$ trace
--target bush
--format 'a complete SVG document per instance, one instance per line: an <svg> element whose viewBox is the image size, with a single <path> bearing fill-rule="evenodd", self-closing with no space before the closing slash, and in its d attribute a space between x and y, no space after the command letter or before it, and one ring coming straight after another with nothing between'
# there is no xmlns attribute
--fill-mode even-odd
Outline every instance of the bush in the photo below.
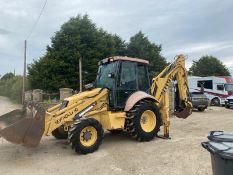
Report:
<svg viewBox="0 0 233 175"><path fill-rule="evenodd" d="M16 102L21 102L22 96L22 87L23 77L21 76L15 76L13 77L5 80L1 80L0 83L0 95L3 96L9 97L12 100ZM26 90L29 89L29 84L27 80L26 79L25 88Z"/></svg>

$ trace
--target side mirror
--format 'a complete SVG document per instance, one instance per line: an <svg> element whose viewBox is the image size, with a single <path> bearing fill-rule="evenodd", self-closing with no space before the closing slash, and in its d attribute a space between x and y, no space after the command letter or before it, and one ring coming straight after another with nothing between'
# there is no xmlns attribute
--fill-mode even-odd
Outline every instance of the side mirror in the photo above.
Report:
<svg viewBox="0 0 233 175"><path fill-rule="evenodd" d="M115 77L114 73L109 73L108 76L108 78L114 78Z"/></svg>
<svg viewBox="0 0 233 175"><path fill-rule="evenodd" d="M94 88L94 84L92 83L91 83L84 85L84 86L86 90L90 90Z"/></svg>

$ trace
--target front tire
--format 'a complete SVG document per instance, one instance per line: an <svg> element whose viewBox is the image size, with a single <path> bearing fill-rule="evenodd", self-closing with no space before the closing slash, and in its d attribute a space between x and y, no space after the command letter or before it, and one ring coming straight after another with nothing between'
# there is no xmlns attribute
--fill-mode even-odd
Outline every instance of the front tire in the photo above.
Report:
<svg viewBox="0 0 233 175"><path fill-rule="evenodd" d="M72 148L75 149L76 153L86 154L91 153L97 150L103 139L104 131L101 124L95 119L93 118L88 118L90 119L85 119L81 120L75 124L72 125L69 132L69 138L68 136L69 141L72 145Z"/></svg>
<svg viewBox="0 0 233 175"><path fill-rule="evenodd" d="M137 103L127 114L126 123L126 129L130 135L134 138L139 141L149 141L153 139L157 134L160 128L161 124L161 116L158 108L155 104L154 102L150 101L142 100Z"/></svg>
<svg viewBox="0 0 233 175"><path fill-rule="evenodd" d="M52 135L57 139L67 139L68 137L68 132L64 130L64 125L61 126L53 131L52 130Z"/></svg>

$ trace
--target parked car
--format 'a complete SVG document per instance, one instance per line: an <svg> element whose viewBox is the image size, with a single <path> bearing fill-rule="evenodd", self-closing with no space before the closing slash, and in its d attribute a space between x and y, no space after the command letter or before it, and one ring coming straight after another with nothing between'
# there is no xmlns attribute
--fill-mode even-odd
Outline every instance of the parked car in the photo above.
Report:
<svg viewBox="0 0 233 175"><path fill-rule="evenodd" d="M229 96L231 97L226 98L225 105L226 108L229 108L233 107L233 96Z"/></svg>
<svg viewBox="0 0 233 175"><path fill-rule="evenodd" d="M207 109L209 102L209 100L205 94L201 92L192 92L191 91L190 96L193 106L193 108L198 109L198 111L205 111L203 110Z"/></svg>

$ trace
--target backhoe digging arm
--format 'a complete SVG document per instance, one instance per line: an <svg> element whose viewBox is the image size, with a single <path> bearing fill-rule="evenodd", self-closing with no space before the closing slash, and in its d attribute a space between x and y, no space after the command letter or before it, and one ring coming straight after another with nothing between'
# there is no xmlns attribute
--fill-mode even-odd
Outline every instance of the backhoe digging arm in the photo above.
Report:
<svg viewBox="0 0 233 175"><path fill-rule="evenodd" d="M189 93L187 81L187 73L185 67L185 59L184 55L178 55L175 61L171 64L166 67L157 77L153 78L151 89L152 94L158 102L158 105L160 108L161 113L163 114L162 117L164 129L164 137L168 138L169 136L169 127L170 123L169 118L169 97L167 88L168 88L170 82L175 78L177 82L179 95L178 93L179 102L180 103L176 104L174 115L180 118L186 118L190 115L191 115L192 108L192 104L190 100L189 99Z"/></svg>

